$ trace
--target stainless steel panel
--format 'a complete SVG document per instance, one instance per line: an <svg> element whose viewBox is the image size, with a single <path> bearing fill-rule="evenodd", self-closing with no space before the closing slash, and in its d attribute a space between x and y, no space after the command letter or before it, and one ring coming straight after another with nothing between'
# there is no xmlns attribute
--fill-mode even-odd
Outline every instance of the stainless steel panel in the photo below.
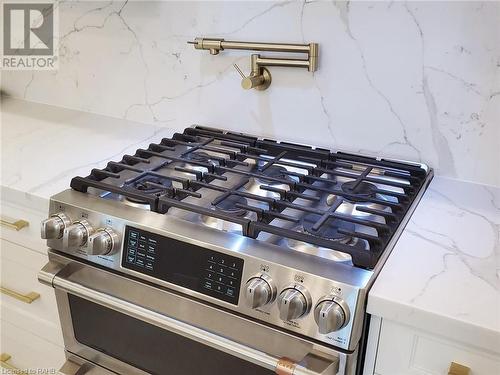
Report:
<svg viewBox="0 0 500 375"><path fill-rule="evenodd" d="M336 373L339 365L339 374L354 374L357 353L345 354L337 351L330 347L320 345L223 310L215 306L210 306L190 298L155 287L78 262L69 260L51 251L49 257L51 262L44 269L40 276L43 281L56 287L56 294L66 348L70 352L118 372L130 374L142 374L145 373L113 358L78 343L74 336L68 300L68 293L72 294L150 323L157 326L201 342L267 368L274 369L279 358L286 357L303 364L297 365L296 374ZM52 272L52 282L48 281Z"/></svg>
<svg viewBox="0 0 500 375"><path fill-rule="evenodd" d="M118 271L186 294L271 324L279 328L283 328L350 351L355 349L361 336L362 331L367 292L384 263L425 190L426 185L420 192L374 270L366 270L343 263L294 251L266 242L206 227L168 215L162 215L149 211L125 205L118 201L105 200L91 195L70 190L69 189L51 198L50 213L64 212L74 221L84 218L95 228L112 228L124 243L124 229L126 225L244 259L244 267L239 301L236 305L166 282L138 272L121 267L121 248L106 256L91 256L83 249L73 249L69 251L63 247L61 238L48 240L48 245L53 248ZM327 295L333 294L345 301L349 308L351 319L345 327L338 331L327 335L320 334L312 313L292 321L281 321L276 302L257 309L250 308L244 301L244 286L247 280L256 274L264 271L274 280L279 294L285 287L294 282L304 287L310 292L312 299L312 306L308 307L308 311L314 310L315 304ZM432 171L430 171L426 183L432 179Z"/></svg>
<svg viewBox="0 0 500 375"><path fill-rule="evenodd" d="M113 228L121 237L123 243L124 229L126 225L244 259L244 265L240 297L237 306L209 296L121 267L121 250L108 256L89 256L84 250L70 251L72 255L104 266L187 294L266 322L325 342L347 350L354 350L360 335L363 316L351 315L354 317L343 329L328 335L319 334L313 314L309 313L299 319L292 321L284 321L280 319L278 306L275 302L258 309L249 308L244 300L244 285L247 280L263 270L273 278L279 292L294 282L308 289L312 298L312 305L308 310L314 309L315 303L325 296L333 293L343 299L352 311L356 310L364 286L368 283L374 272L301 253L290 251L281 247L238 235L223 232L171 217L122 205L114 201L108 201L74 191L68 190L51 199L50 211L64 212L74 220L84 217L96 228L105 226ZM61 240L48 240L49 247L64 251Z"/></svg>

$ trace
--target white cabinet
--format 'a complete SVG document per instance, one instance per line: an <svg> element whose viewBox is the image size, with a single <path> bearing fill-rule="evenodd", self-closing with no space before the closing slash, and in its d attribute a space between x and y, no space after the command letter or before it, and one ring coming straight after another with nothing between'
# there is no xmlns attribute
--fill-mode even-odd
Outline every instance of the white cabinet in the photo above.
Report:
<svg viewBox="0 0 500 375"><path fill-rule="evenodd" d="M38 282L37 273L48 261L46 244L40 237L40 222L48 213L35 210L27 207L1 201L1 207L2 226L0 232L0 282L1 286L0 307L0 326L1 332L0 351L2 355L2 366L11 366L24 370L46 369L50 371L57 370L65 361L64 347L55 298L54 290ZM16 225L21 222L29 224L16 231Z"/></svg>
<svg viewBox="0 0 500 375"><path fill-rule="evenodd" d="M500 355L476 347L471 343L458 343L441 336L383 319L378 333L378 345L374 361L374 370L369 366L365 366L365 375L447 375L452 362L466 366L471 369L469 375L500 375ZM372 339L372 345L369 349L372 353L375 349L373 343L377 341ZM377 335L377 327L375 327L373 335Z"/></svg>
<svg viewBox="0 0 500 375"><path fill-rule="evenodd" d="M28 207L1 201L1 211L2 226L0 228L0 238L4 239L31 249L46 255L47 249L45 241L40 238L40 222L48 216L48 206L46 212L42 212ZM14 229L12 225L20 220L25 221L28 225L19 230Z"/></svg>
<svg viewBox="0 0 500 375"><path fill-rule="evenodd" d="M1 320L8 321L17 326L30 331L37 335L46 339L59 346L63 346L62 337L55 298L53 289L38 282L37 273L48 262L48 257L29 249L2 239L0 243L1 251L1 274L0 281L3 293L0 302ZM26 295L33 293L39 296L30 304L6 293L12 292L21 295Z"/></svg>
<svg viewBox="0 0 500 375"><path fill-rule="evenodd" d="M4 356L9 355L10 359L6 360L7 364L21 370L30 369L29 373L38 373L55 374L65 361L64 349L47 341L31 332L20 328L1 319L1 330L0 351ZM31 372L35 370L39 372Z"/></svg>

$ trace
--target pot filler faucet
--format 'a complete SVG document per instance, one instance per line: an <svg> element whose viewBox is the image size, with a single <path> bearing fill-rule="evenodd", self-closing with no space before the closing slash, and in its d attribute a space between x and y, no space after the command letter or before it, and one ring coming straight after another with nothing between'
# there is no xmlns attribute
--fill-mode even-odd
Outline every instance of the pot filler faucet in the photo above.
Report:
<svg viewBox="0 0 500 375"><path fill-rule="evenodd" d="M259 51L281 52L292 53L303 53L307 54L307 59L293 58L287 58L263 57L258 54L251 54L251 72L247 77L235 63L235 68L242 77L241 86L245 89L249 89L266 90L270 85L272 80L271 75L267 67L273 66L306 68L311 72L316 71L318 66L318 51L319 47L317 43L301 44L268 43L252 42L225 41L224 39L214 38L201 38L199 37L187 42L194 45L195 49L200 49L209 50L211 55L217 55L222 50L229 49Z"/></svg>

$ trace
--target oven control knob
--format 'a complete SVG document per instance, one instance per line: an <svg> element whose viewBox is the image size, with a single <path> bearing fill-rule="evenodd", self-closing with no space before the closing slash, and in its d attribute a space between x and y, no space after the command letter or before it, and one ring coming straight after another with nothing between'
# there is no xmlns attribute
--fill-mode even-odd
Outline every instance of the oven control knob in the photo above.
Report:
<svg viewBox="0 0 500 375"><path fill-rule="evenodd" d="M316 306L314 310L314 317L319 329L319 333L326 334L339 330L347 325L350 317L348 305L343 300L336 296L330 295L322 298L320 302Z"/></svg>
<svg viewBox="0 0 500 375"><path fill-rule="evenodd" d="M105 255L110 253L118 247L118 243L119 239L117 234L113 230L109 228L101 228L103 229L98 229L95 233L89 236L85 249L88 255Z"/></svg>
<svg viewBox="0 0 500 375"><path fill-rule="evenodd" d="M280 294L278 298L279 315L282 320L292 320L297 319L304 315L309 311L311 304L311 298L309 293L303 286L299 285L292 285L292 286L285 288Z"/></svg>
<svg viewBox="0 0 500 375"><path fill-rule="evenodd" d="M274 300L276 296L276 287L271 279L268 275L264 274L258 274L248 280L246 284L245 295L245 299L248 306L254 309L265 306Z"/></svg>
<svg viewBox="0 0 500 375"><path fill-rule="evenodd" d="M69 217L63 213L57 213L52 215L47 219L43 220L41 224L41 239L58 239L62 237L65 228L71 224Z"/></svg>
<svg viewBox="0 0 500 375"><path fill-rule="evenodd" d="M86 244L88 237L92 234L93 230L91 226L87 220L80 220L65 228L63 234L63 247L67 249L76 248L80 247Z"/></svg>

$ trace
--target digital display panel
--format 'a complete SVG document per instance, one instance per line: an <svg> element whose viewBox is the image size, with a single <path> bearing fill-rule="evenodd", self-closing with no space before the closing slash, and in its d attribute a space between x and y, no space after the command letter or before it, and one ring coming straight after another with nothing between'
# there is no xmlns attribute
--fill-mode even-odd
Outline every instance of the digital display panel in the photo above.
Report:
<svg viewBox="0 0 500 375"><path fill-rule="evenodd" d="M235 257L177 240L161 236L157 234L127 226L125 232L125 239L123 247L122 267L136 271L219 299L236 305L238 301L243 267L243 259Z"/></svg>

